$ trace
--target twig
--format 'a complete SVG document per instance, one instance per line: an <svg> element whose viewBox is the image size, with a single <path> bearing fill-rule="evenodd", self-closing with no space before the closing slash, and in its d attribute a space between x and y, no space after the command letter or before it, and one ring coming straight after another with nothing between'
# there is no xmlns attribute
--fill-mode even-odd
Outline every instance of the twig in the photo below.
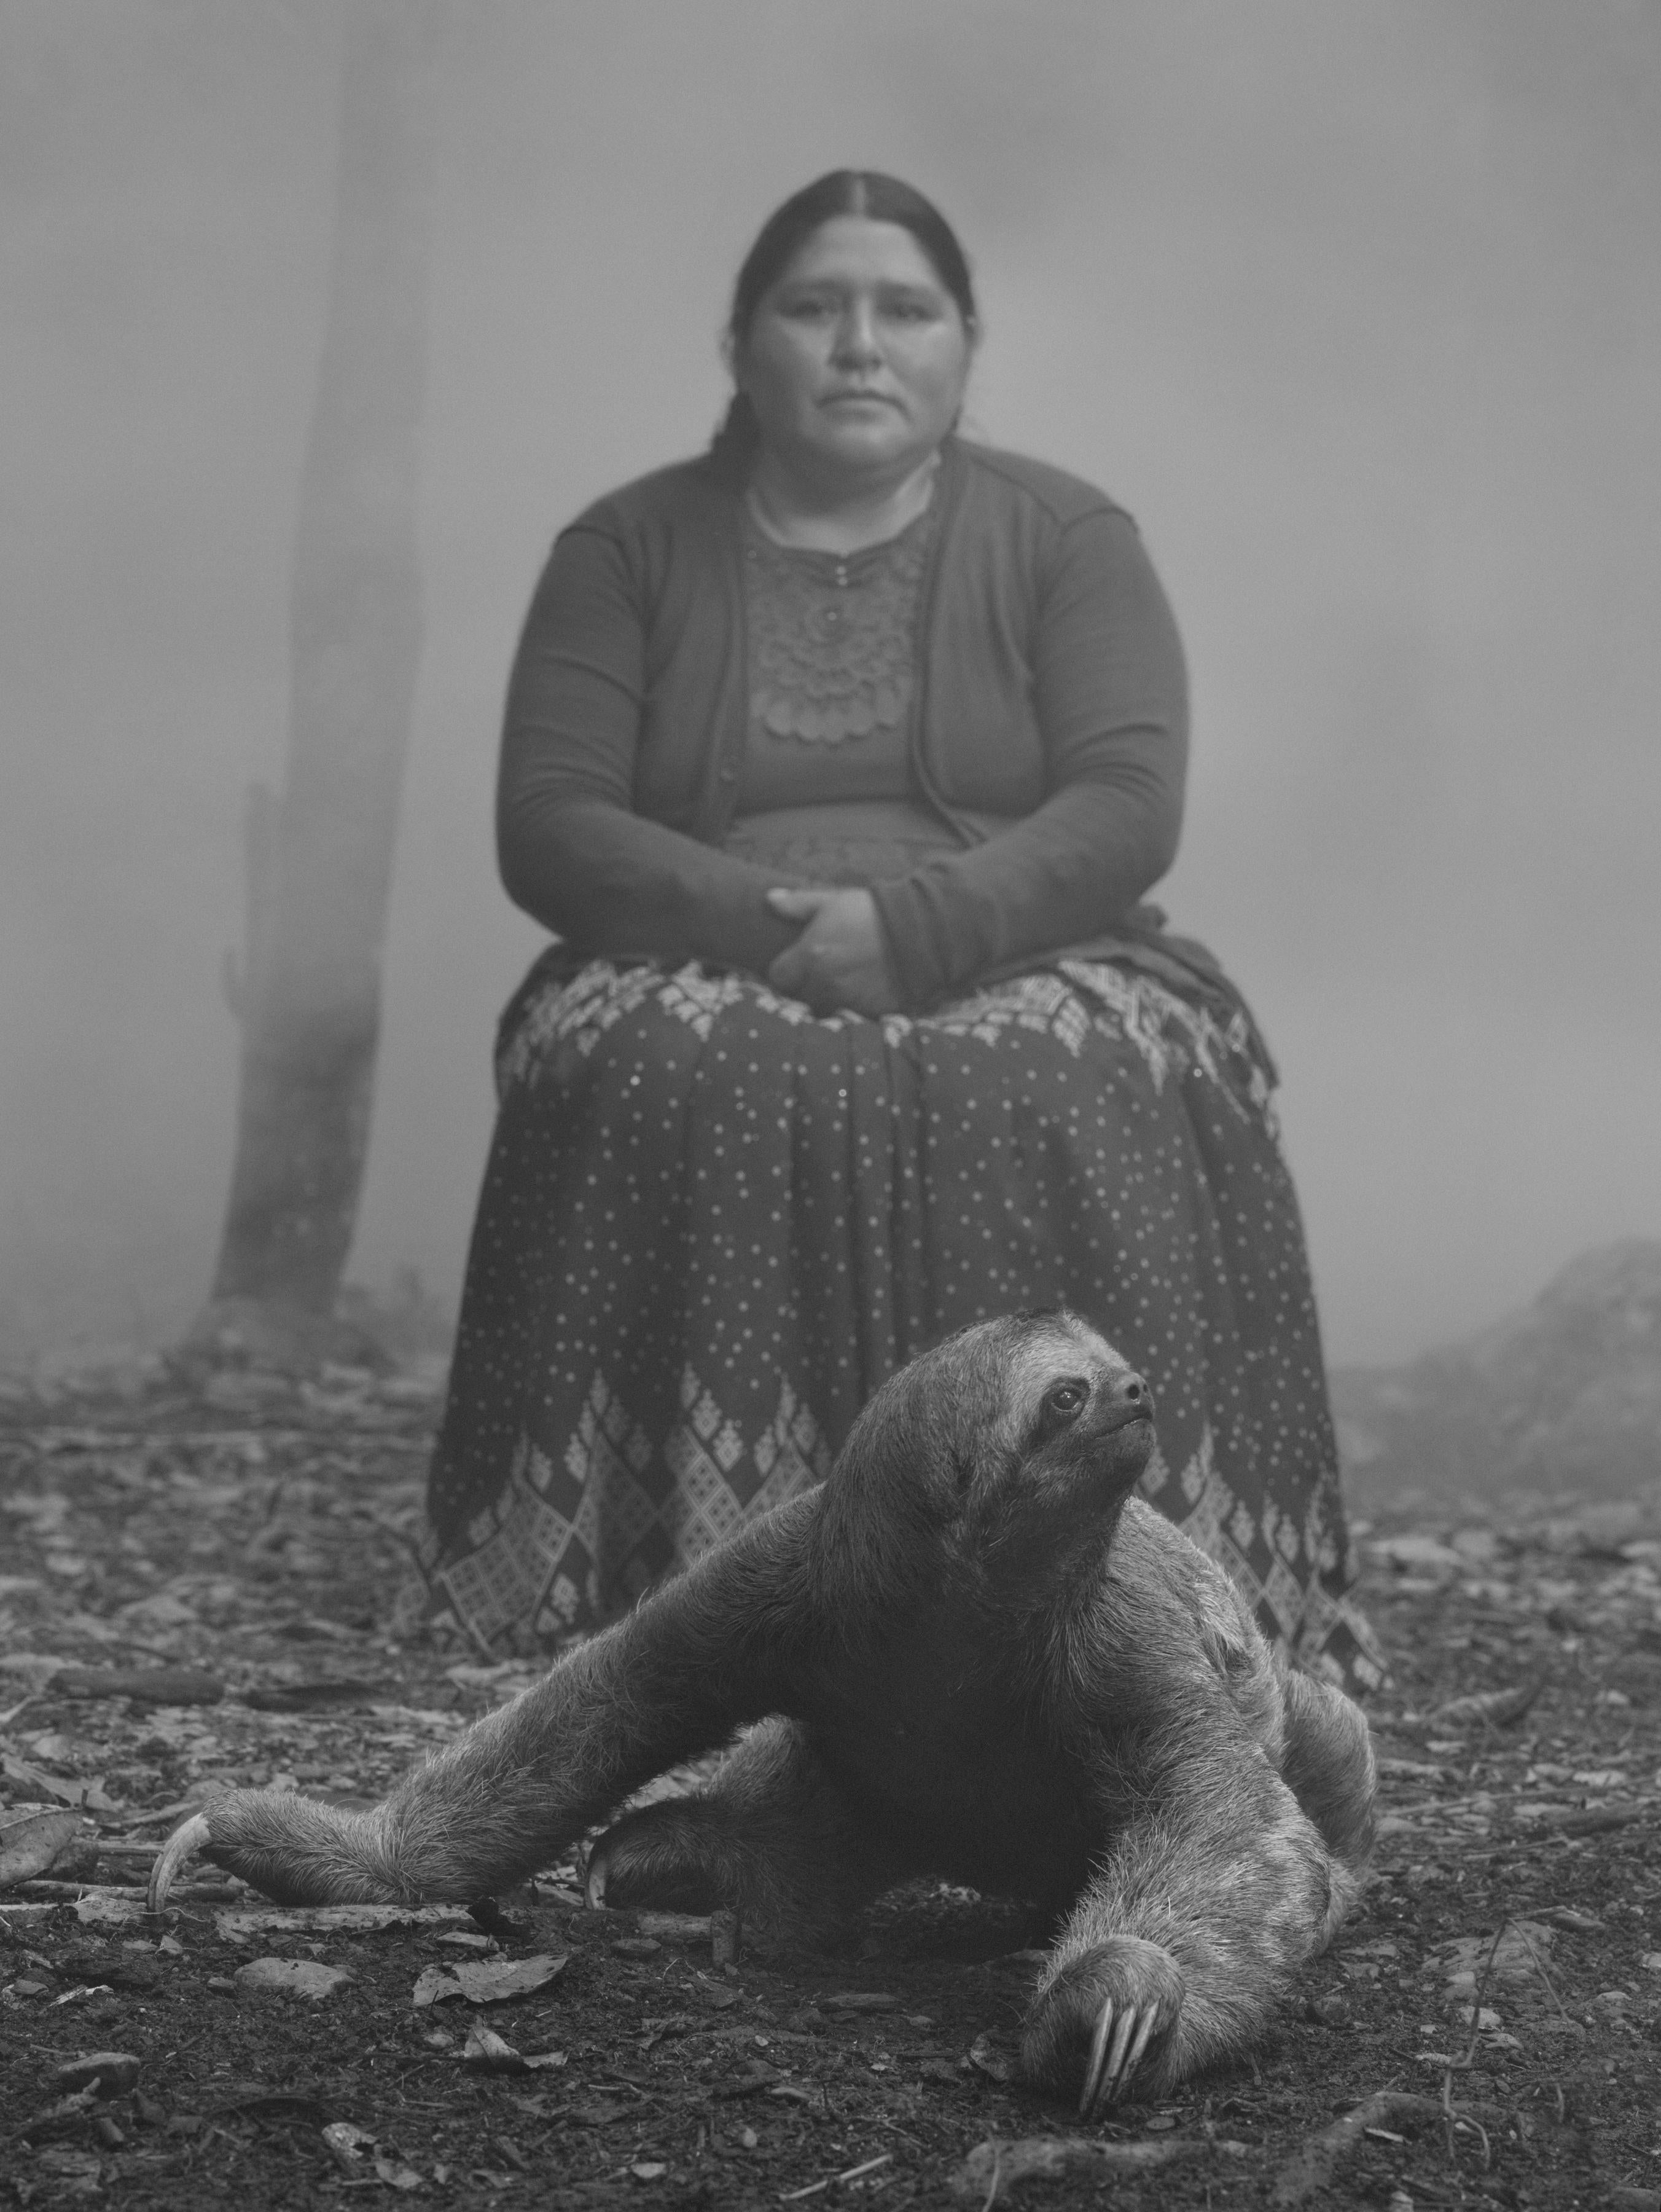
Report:
<svg viewBox="0 0 1661 2212"><path fill-rule="evenodd" d="M994 2141L994 2154L991 2177L987 2194L980 2212L991 2212L997 2197L1001 2179L1002 2159L1002 2144Z"/></svg>
<svg viewBox="0 0 1661 2212"><path fill-rule="evenodd" d="M1302 2149L1282 2167L1269 2199L1276 2212L1289 2212L1330 2184L1337 2167L1355 2148L1368 2129L1387 2127L1391 2120L1442 2120L1453 2110L1446 2100L1387 2088L1376 2092L1305 2144ZM1461 2121L1472 2118L1467 2109L1452 2115Z"/></svg>
<svg viewBox="0 0 1661 2212"><path fill-rule="evenodd" d="M1525 1930L1519 1925L1518 1932L1535 1966L1564 2021L1574 2026L1549 1973Z"/></svg>

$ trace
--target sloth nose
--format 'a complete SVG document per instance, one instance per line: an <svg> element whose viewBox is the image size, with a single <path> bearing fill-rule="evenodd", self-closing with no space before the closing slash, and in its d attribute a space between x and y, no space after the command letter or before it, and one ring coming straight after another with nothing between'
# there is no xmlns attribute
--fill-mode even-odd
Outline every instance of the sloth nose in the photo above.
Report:
<svg viewBox="0 0 1661 2212"><path fill-rule="evenodd" d="M1152 1417L1153 1401L1151 1390L1143 1378L1134 1371L1126 1371L1112 1381L1106 1387L1105 1394L1112 1405Z"/></svg>

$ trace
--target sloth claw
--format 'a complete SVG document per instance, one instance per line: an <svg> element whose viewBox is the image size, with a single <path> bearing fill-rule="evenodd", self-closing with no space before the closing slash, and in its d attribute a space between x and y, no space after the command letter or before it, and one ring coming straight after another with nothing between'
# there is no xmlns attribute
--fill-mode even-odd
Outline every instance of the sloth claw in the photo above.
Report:
<svg viewBox="0 0 1661 2212"><path fill-rule="evenodd" d="M148 1893L148 1908L152 1912L160 1911L165 1905L174 1881L185 1863L213 1838L209 1823L205 1815L198 1812L186 1820L167 1839L153 1867Z"/></svg>
<svg viewBox="0 0 1661 2212"><path fill-rule="evenodd" d="M589 1857L585 1882L585 1899L586 1906L591 1910L603 1908L605 1903L607 1869L606 1855L597 1844Z"/></svg>
<svg viewBox="0 0 1661 2212"><path fill-rule="evenodd" d="M1112 2103L1121 2095L1144 2053L1157 2023L1157 2007L1128 2007L1117 2014L1112 1999L1104 2002L1094 2034L1079 2109L1079 2118L1088 2120L1099 2106Z"/></svg>
<svg viewBox="0 0 1661 2212"><path fill-rule="evenodd" d="M1111 1936L1072 1955L1036 1998L1022 2033L1023 2075L1035 2085L1070 2093L1083 2071L1076 2112L1082 2121L1131 2094L1151 2050L1141 2092L1154 2092L1185 2070L1177 2045L1185 1995L1184 1978L1174 1960L1161 1947L1138 1938Z"/></svg>

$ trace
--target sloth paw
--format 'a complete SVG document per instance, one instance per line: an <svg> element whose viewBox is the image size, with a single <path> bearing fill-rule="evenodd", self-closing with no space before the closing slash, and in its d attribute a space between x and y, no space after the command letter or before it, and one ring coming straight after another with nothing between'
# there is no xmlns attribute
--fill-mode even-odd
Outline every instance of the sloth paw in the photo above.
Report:
<svg viewBox="0 0 1661 2212"><path fill-rule="evenodd" d="M1030 2081L1052 2089L1068 2090L1083 2075L1078 2110L1082 2119L1118 2099L1141 2069L1147 2086L1167 2086L1177 2077L1168 2045L1184 2003L1185 1984L1180 1968L1164 1948L1137 1938L1116 1936L1073 1957L1035 2001L1022 2037L1022 2071Z"/></svg>
<svg viewBox="0 0 1661 2212"><path fill-rule="evenodd" d="M712 1834L685 1801L670 1800L646 1807L615 1823L596 1841L588 1859L584 1891L589 1907L640 1905L692 1911L708 1911L740 1902L730 1869L723 1866L724 1839Z"/></svg>
<svg viewBox="0 0 1661 2212"><path fill-rule="evenodd" d="M149 1910L160 1911L186 1863L198 1854L283 1905L403 1901L403 1893L379 1848L379 1832L373 1818L322 1805L293 1793L235 1790L214 1800L170 1834L153 1868L149 1893Z"/></svg>

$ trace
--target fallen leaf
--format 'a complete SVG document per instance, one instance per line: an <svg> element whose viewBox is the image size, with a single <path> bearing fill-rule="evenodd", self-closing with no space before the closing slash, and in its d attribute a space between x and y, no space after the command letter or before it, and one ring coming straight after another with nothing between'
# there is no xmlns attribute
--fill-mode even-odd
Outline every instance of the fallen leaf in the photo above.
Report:
<svg viewBox="0 0 1661 2212"><path fill-rule="evenodd" d="M458 1999L479 2004L495 2003L522 1996L546 1985L564 1972L569 1954L539 1954L524 1960L459 1963L452 1966L433 1966L423 1970L415 1986L413 2002L418 2008Z"/></svg>
<svg viewBox="0 0 1661 2212"><path fill-rule="evenodd" d="M404 2191L420 2190L426 2186L423 2178L410 2166L378 2156L373 2160L373 2169L377 2177L383 2184Z"/></svg>
<svg viewBox="0 0 1661 2212"><path fill-rule="evenodd" d="M240 1990L320 2001L330 1996L354 1978L349 1971L313 1961L286 1960L271 1957L252 1960L237 1970L233 1979Z"/></svg>
<svg viewBox="0 0 1661 2212"><path fill-rule="evenodd" d="M146 1916L144 1902L139 1893L95 1889L74 1901L72 1908L78 1921L84 1926L112 1928L142 1923Z"/></svg>
<svg viewBox="0 0 1661 2212"><path fill-rule="evenodd" d="M816 2002L826 2011L859 2014L867 2014L897 2009L899 2001L893 1994L881 1992L843 1992L820 1997Z"/></svg>
<svg viewBox="0 0 1661 2212"><path fill-rule="evenodd" d="M495 2074L521 2074L528 2070L522 2054L487 2027L475 2025L470 2032L461 2056L461 2063L470 2070Z"/></svg>
<svg viewBox="0 0 1661 2212"><path fill-rule="evenodd" d="M35 1796L52 1798L64 1804L106 1812L118 1812L125 1808L105 1793L102 1776L86 1778L53 1775L9 1753L0 1753L0 1768L9 1778L21 1783Z"/></svg>
<svg viewBox="0 0 1661 2212"><path fill-rule="evenodd" d="M27 1815L0 1826L0 1891L45 1873L60 1850L81 1834L81 1815L72 1811L50 1811Z"/></svg>

